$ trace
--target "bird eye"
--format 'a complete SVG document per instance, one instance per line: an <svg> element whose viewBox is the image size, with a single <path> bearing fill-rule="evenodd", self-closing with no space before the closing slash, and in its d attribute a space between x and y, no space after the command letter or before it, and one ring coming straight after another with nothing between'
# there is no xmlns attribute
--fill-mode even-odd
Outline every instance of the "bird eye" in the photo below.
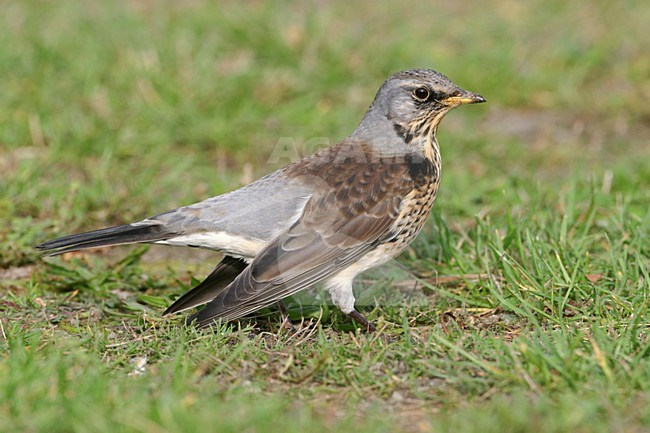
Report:
<svg viewBox="0 0 650 433"><path fill-rule="evenodd" d="M413 92L413 96L417 99L421 101L423 101L427 100L430 95L430 94L429 90L425 87L417 87Z"/></svg>

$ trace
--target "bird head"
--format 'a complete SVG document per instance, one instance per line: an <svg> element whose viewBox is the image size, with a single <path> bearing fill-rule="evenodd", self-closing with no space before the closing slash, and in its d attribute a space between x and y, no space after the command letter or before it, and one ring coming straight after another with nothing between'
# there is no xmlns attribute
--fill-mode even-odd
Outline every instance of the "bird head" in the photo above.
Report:
<svg viewBox="0 0 650 433"><path fill-rule="evenodd" d="M407 143L418 137L426 137L434 134L441 119L453 108L461 105L486 102L484 98L478 94L464 90L456 85L443 75L435 71L427 69L406 70L395 74L385 81L379 90L360 128L364 129L379 119L387 118L393 125L394 129Z"/></svg>

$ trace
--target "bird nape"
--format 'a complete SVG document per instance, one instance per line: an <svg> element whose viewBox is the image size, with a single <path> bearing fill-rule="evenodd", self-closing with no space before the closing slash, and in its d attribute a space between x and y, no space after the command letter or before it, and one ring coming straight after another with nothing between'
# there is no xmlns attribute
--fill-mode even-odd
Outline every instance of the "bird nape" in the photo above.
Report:
<svg viewBox="0 0 650 433"><path fill-rule="evenodd" d="M279 301L292 294L319 283L327 288L335 305L368 330L375 327L356 310L352 284L358 274L382 264L401 253L417 235L424 225L437 194L441 167L436 131L441 120L451 109L460 105L486 102L482 96L459 88L443 75L432 70L420 69L396 73L383 83L361 122L351 134L337 144L284 167L240 189L156 215L134 223L67 236L42 243L36 247L50 255L109 245L144 243L199 247L222 252L225 256L204 281L179 298L163 314L180 312L205 304L203 308L191 315L189 320L200 327L208 327L216 320L234 320Z"/></svg>

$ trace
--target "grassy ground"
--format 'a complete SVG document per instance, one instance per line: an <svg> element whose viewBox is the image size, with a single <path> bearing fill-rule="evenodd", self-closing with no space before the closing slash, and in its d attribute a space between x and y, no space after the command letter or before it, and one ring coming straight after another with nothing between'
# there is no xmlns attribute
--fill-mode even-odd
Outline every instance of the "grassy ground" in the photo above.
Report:
<svg viewBox="0 0 650 433"><path fill-rule="evenodd" d="M647 2L491 2L489 9L472 2L413 3L328 2L194 2L170 2L1 2L0 12L0 431L123 431L127 432L262 431L509 431L650 432L649 198L650 73ZM194 278L204 277L219 256L163 247L144 249L122 247L42 261L30 246L53 236L130 221L232 189L287 162L277 148L304 152L342 138L354 128L381 82L393 71L415 67L432 67L487 98L489 104L459 109L445 118L439 135L444 159L443 183L435 211L422 235L395 264L358 282L365 313L381 327L382 334L364 335L329 307L310 308L296 334L280 330L274 313L201 334L159 314Z"/></svg>

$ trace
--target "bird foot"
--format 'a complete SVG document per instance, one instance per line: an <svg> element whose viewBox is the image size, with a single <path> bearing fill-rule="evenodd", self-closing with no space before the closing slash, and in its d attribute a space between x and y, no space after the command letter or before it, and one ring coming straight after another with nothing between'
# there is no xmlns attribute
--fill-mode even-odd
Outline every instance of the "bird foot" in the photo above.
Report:
<svg viewBox="0 0 650 433"><path fill-rule="evenodd" d="M285 329L291 333L296 333L297 330L291 321L285 306L282 300L277 302L278 308L280 312L282 320L281 328Z"/></svg>
<svg viewBox="0 0 650 433"><path fill-rule="evenodd" d="M349 316L364 327L368 333L376 331L376 327L362 315L362 314L355 310L352 311L352 312L348 314Z"/></svg>

